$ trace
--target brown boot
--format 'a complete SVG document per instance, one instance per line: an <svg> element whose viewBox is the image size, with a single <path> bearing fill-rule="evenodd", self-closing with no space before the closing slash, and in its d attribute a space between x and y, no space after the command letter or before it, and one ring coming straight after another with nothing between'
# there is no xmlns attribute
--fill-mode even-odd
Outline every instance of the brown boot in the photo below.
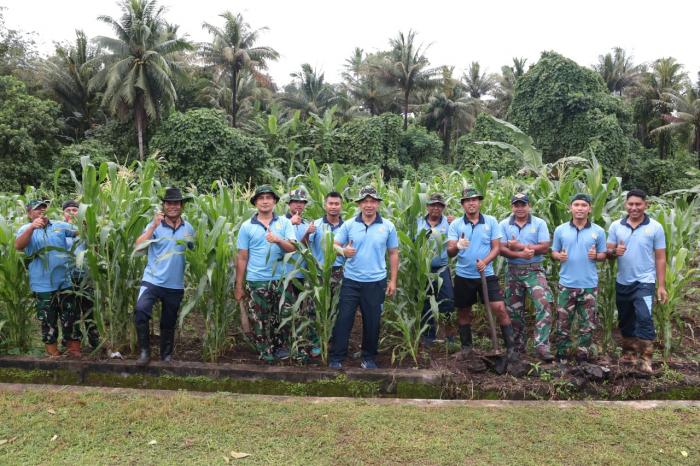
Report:
<svg viewBox="0 0 700 466"><path fill-rule="evenodd" d="M71 340L67 342L67 353L68 357L72 358L77 359L81 358L81 342L78 340Z"/></svg>
<svg viewBox="0 0 700 466"><path fill-rule="evenodd" d="M652 361L654 348L653 341L647 340L638 340L638 344L640 349L641 355L641 359L639 367L639 371L649 374L653 374Z"/></svg>
<svg viewBox="0 0 700 466"><path fill-rule="evenodd" d="M58 346L55 342L51 344L45 344L45 348L47 355L51 358L56 358L61 356L61 352L59 351Z"/></svg>
<svg viewBox="0 0 700 466"><path fill-rule="evenodd" d="M623 353L619 361L621 364L630 365L636 365L638 362L638 358L639 346L638 339L634 337L623 337L622 342L622 347Z"/></svg>

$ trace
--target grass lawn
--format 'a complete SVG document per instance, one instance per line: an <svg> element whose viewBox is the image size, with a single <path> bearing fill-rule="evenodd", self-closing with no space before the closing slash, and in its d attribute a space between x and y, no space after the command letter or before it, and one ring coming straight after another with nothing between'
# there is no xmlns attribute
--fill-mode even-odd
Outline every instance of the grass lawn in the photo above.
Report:
<svg viewBox="0 0 700 466"><path fill-rule="evenodd" d="M644 409L615 405L593 405L566 407L554 404L509 405L505 407L463 406L419 406L407 404L378 404L368 400L331 400L318 402L302 398L278 399L263 397L220 394L205 396L181 392L170 395L145 391L101 391L94 389L64 391L60 387L22 392L0 391L0 464L287 464L395 464L399 463L438 464L698 464L700 460L700 407L673 407ZM232 459L231 451L250 453L246 459Z"/></svg>

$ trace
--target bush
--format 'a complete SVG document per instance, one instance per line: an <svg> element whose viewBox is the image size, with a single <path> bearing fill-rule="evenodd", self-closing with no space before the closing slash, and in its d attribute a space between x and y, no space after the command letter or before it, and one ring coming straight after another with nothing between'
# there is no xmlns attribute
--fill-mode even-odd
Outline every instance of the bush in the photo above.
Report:
<svg viewBox="0 0 700 466"><path fill-rule="evenodd" d="M514 144L512 133L506 130L494 121L492 117L485 113L481 113L477 118L474 129L468 134L458 139L455 149L455 160L458 170L473 170L477 168L487 171L496 170L501 177L513 175L523 167L523 160L511 152L498 147L474 144L478 141L493 141Z"/></svg>
<svg viewBox="0 0 700 466"><path fill-rule="evenodd" d="M690 167L688 159L681 157L673 159L660 159L654 156L640 160L631 174L629 185L630 188L639 188L644 190L650 195L658 196L673 190L689 188L699 184L700 180L692 177L686 173Z"/></svg>
<svg viewBox="0 0 700 466"><path fill-rule="evenodd" d="M442 157L442 140L433 132L429 132L425 127L413 125L401 134L398 157L399 161L402 166L410 166L417 168L422 164L431 164L436 161L440 161Z"/></svg>
<svg viewBox="0 0 700 466"><path fill-rule="evenodd" d="M251 180L255 183L261 176L261 169L267 166L270 156L261 140L246 135L237 129L229 127L222 112L210 109L195 109L184 113L174 112L163 123L151 140L151 150L158 150L167 162L166 171L171 178L182 185L191 184L202 187L208 187L215 181L220 179L245 183Z"/></svg>

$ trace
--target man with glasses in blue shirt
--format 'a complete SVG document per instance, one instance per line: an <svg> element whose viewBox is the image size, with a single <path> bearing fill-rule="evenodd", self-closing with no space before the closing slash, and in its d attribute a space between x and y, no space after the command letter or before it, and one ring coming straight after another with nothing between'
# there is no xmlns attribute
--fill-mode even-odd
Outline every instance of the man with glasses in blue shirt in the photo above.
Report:
<svg viewBox="0 0 700 466"><path fill-rule="evenodd" d="M620 362L631 364L640 363L640 371L652 374L653 343L656 337L652 311L652 307L655 291L658 302L664 303L668 301L668 294L665 287L666 255L665 233L661 224L646 215L647 201L646 193L638 188L627 192L625 206L628 215L610 225L607 248L609 257L617 260L618 270L616 280L616 301L618 312L619 327L622 335L623 355ZM641 361L637 360L640 353Z"/></svg>
<svg viewBox="0 0 700 466"><path fill-rule="evenodd" d="M592 338L597 320L597 307L598 273L596 262L605 260L607 256L604 229L588 220L591 210L591 197L581 192L572 197L570 205L572 220L555 228L552 249L552 257L561 263L559 278L559 291L557 303L557 320L555 334L556 356L560 362L566 361L573 343L570 336L571 328L575 318L578 323L578 339L575 346L575 356L578 361L588 361L593 345Z"/></svg>
<svg viewBox="0 0 700 466"><path fill-rule="evenodd" d="M185 199L178 188L167 188L162 199L162 210L156 213L152 222L136 240L137 249L148 248L148 258L135 308L135 322L140 353L136 364L145 365L150 362L150 331L149 324L153 307L158 300L162 303L160 326L160 360L170 362L172 357L177 316L184 293L185 248L193 248L194 228L181 217Z"/></svg>
<svg viewBox="0 0 700 466"><path fill-rule="evenodd" d="M355 217L344 222L335 235L335 242L338 248L338 253L346 258L340 294L339 314L333 329L329 368L341 369L343 360L347 354L349 337L353 326L357 306L361 309L363 326L361 367L365 369L376 369L377 365L375 360L378 350L380 323L385 296L393 296L396 289L399 262L398 237L394 224L380 216L378 210L381 199L374 187L368 186L361 189L356 202L360 208L360 213ZM387 251L389 256L390 276L387 283L386 260Z"/></svg>

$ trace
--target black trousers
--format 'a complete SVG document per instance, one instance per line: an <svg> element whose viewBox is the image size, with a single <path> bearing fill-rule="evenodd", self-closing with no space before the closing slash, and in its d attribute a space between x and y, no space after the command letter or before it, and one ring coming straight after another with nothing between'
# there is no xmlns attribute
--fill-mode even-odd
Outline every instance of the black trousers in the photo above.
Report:
<svg viewBox="0 0 700 466"><path fill-rule="evenodd" d="M141 325L148 324L152 314L152 308L159 299L162 304L162 310L160 324L160 329L174 329L176 325L179 308L185 291L181 289L173 289L161 287L144 281L141 285L135 308L135 325Z"/></svg>

